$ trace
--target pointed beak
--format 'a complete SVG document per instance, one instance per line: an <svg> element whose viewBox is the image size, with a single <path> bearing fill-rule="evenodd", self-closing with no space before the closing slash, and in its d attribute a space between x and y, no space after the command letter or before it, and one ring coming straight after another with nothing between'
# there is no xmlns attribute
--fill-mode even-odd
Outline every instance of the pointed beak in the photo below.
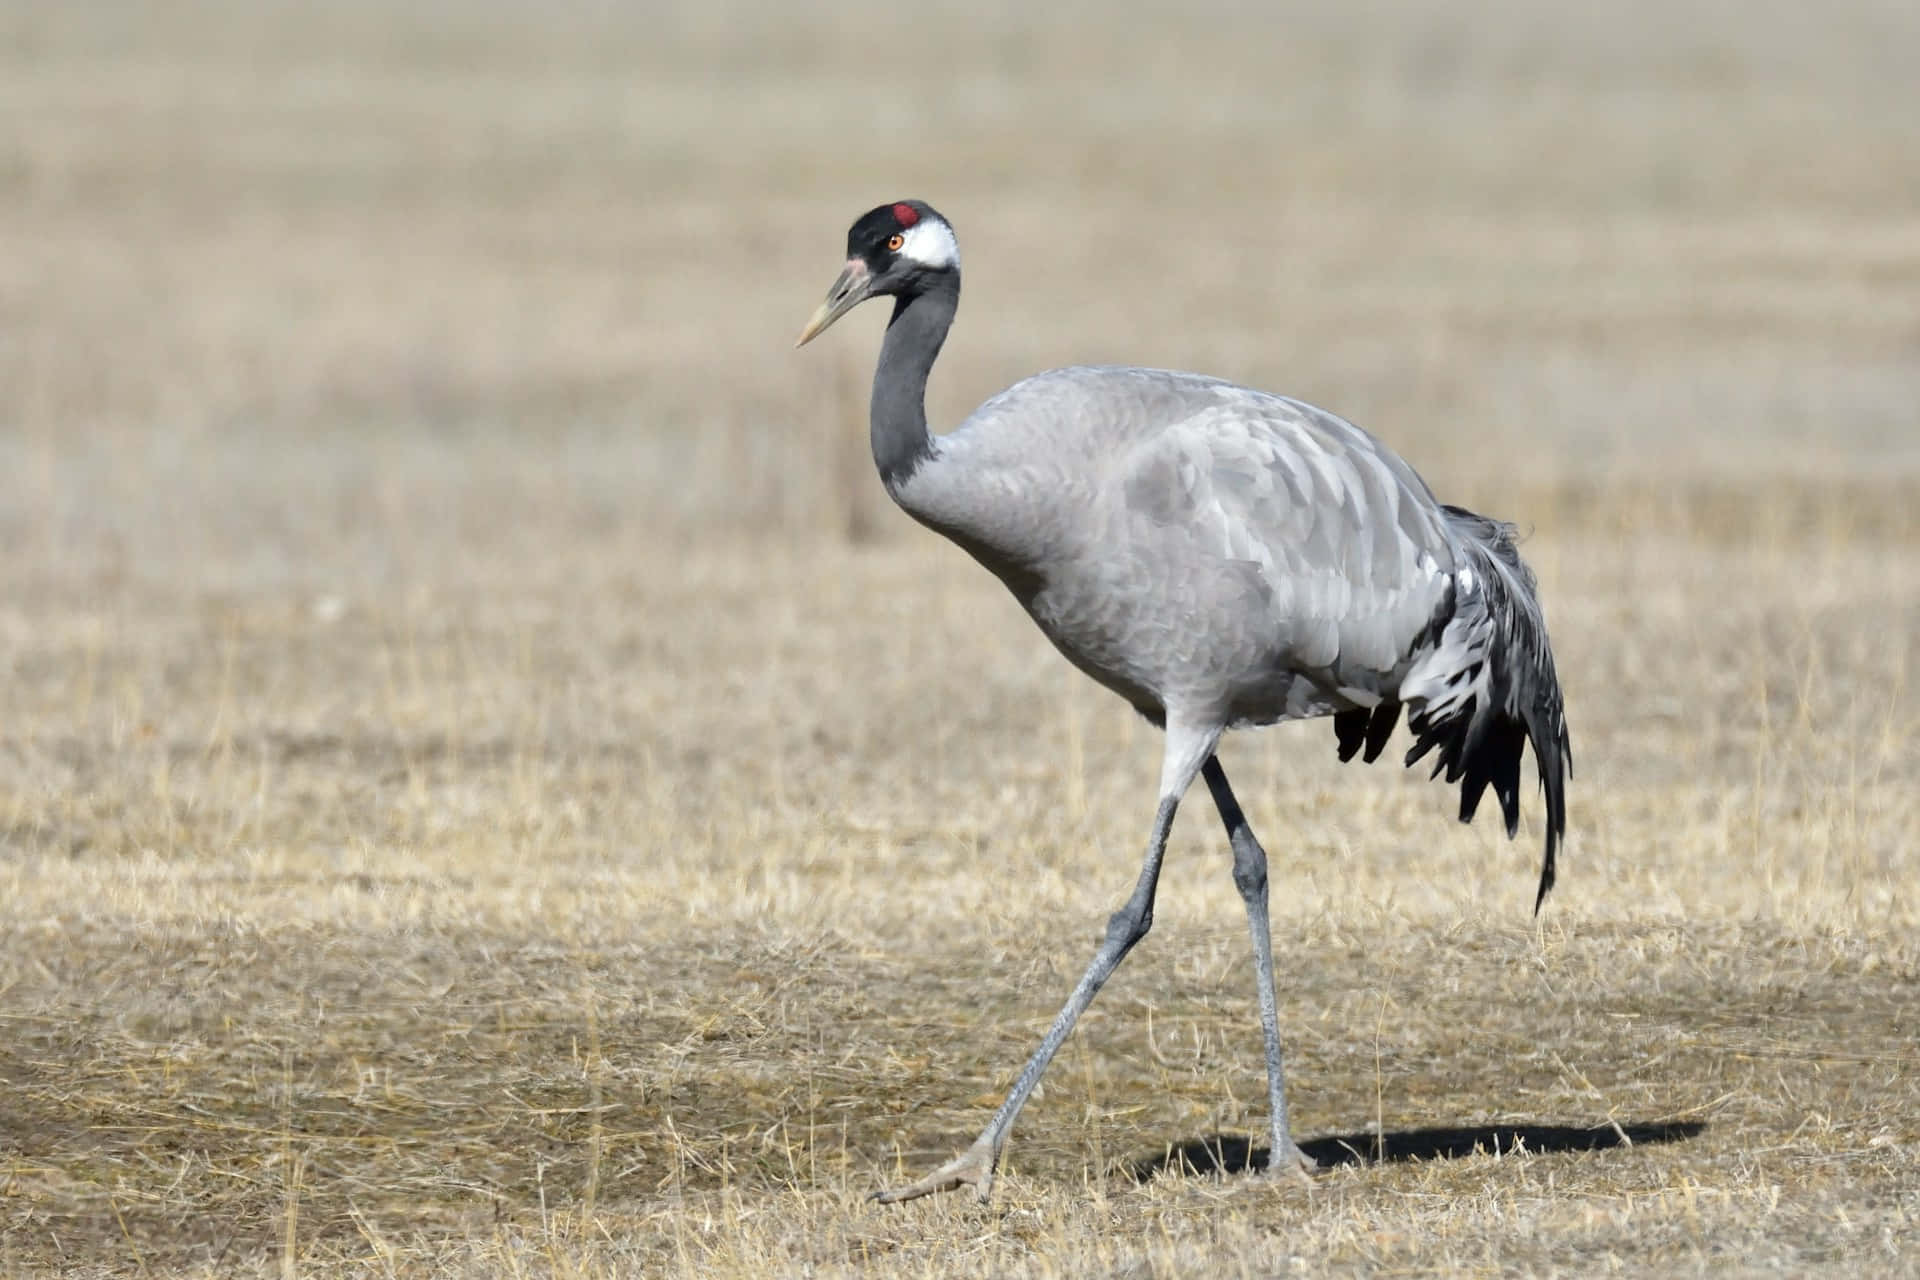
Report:
<svg viewBox="0 0 1920 1280"><path fill-rule="evenodd" d="M842 315L867 297L872 283L868 267L862 259L856 257L850 259L829 290L825 299L802 330L795 347L803 346L826 329Z"/></svg>

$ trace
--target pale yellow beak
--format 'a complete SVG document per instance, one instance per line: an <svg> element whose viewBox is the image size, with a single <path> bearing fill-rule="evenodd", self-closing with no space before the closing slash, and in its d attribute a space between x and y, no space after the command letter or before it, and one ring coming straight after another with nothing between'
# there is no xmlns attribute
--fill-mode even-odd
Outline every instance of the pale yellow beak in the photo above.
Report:
<svg viewBox="0 0 1920 1280"><path fill-rule="evenodd" d="M856 256L850 259L829 290L825 299L802 330L796 343L796 348L804 345L826 329L842 315L869 296L870 274L866 263Z"/></svg>

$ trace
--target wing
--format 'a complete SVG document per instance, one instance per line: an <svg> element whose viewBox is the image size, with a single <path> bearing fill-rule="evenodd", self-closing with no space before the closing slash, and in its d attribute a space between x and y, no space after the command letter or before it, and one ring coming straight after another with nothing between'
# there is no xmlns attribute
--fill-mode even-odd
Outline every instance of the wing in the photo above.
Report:
<svg viewBox="0 0 1920 1280"><path fill-rule="evenodd" d="M1371 706L1396 691L1410 650L1431 622L1457 554L1436 501L1412 468L1361 429L1313 406L1206 377L1151 369L1074 367L1037 375L992 398L938 445L940 464L924 468L895 496L910 513L956 540L1006 581L1050 638L1082 668L1139 703L1184 695L1211 704L1225 697L1239 717L1261 721Z"/></svg>
<svg viewBox="0 0 1920 1280"><path fill-rule="evenodd" d="M1128 515L1190 545L1189 556L1209 556L1255 567L1260 581L1264 620L1286 666L1346 692L1377 697L1395 689L1410 652L1443 601L1456 552L1439 506L1423 481L1403 460L1358 427L1305 403L1203 379L1188 414L1139 439L1120 460L1119 488Z"/></svg>

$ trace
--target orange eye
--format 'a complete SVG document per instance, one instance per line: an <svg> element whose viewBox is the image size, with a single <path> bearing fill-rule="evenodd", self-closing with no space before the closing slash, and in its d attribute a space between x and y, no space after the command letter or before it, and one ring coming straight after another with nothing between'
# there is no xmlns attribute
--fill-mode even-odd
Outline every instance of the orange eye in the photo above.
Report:
<svg viewBox="0 0 1920 1280"><path fill-rule="evenodd" d="M896 233L889 237L887 244L888 250L897 252L904 246L904 235Z"/></svg>

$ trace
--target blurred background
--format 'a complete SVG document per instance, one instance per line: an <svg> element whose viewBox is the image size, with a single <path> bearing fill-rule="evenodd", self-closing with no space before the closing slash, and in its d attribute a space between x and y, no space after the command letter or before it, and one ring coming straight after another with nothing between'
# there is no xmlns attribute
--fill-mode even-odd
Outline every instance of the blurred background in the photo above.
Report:
<svg viewBox="0 0 1920 1280"><path fill-rule="evenodd" d="M1553 520L1591 514L1596 489L1623 485L1667 520L1808 519L1807 485L1867 493L1824 519L1897 520L1920 457L1920 135L1920 20L1908 3L1433 3L797 6L778 4L192 2L0 7L0 517L23 572L205 573L238 580L412 572L588 526L674 537L904 535L869 474L862 427L873 341L858 324L803 354L790 341L838 266L846 224L873 203L915 194L953 218L966 250L966 300L929 406L938 428L1023 373L1073 361L1134 362L1200 369L1325 403L1388 438L1444 493Z"/></svg>

